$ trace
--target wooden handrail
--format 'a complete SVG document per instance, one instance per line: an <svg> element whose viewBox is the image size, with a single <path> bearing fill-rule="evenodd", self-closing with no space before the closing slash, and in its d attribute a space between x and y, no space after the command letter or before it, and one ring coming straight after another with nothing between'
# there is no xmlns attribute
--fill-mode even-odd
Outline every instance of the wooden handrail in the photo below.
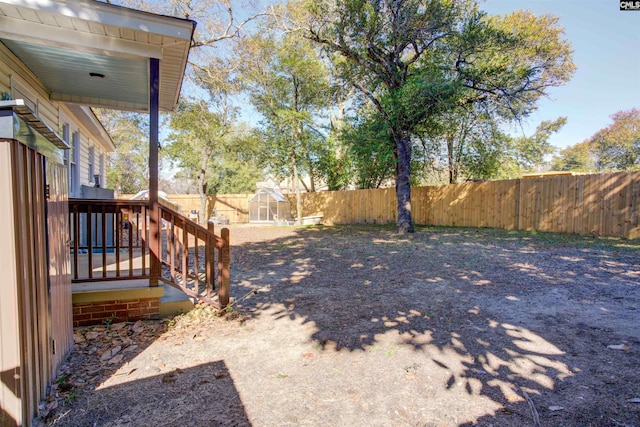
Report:
<svg viewBox="0 0 640 427"><path fill-rule="evenodd" d="M213 231L203 227L180 213L162 204L159 208L159 217L165 224L165 239L163 239L160 262L164 269L160 280L180 289L187 294L204 302L212 303L215 289L216 275L218 286L218 301L212 305L222 309L229 304L229 249L228 230L223 228L224 238L216 235ZM204 242L204 266L200 261L201 252L199 242ZM216 252L218 260L216 269Z"/></svg>
<svg viewBox="0 0 640 427"><path fill-rule="evenodd" d="M171 218L166 218L165 215L172 215L177 218L180 225L187 224L187 227L191 227L198 230L198 233L201 233L214 240L217 248L221 247L224 243L224 240L211 231L183 215L183 214L164 205L160 205L161 214L162 214L161 218L165 220L169 220Z"/></svg>

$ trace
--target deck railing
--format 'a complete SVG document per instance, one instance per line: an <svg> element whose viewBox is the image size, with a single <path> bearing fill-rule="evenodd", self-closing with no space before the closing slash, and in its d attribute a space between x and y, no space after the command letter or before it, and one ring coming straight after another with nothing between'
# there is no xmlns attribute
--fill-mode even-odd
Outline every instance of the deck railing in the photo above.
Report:
<svg viewBox="0 0 640 427"><path fill-rule="evenodd" d="M159 279L164 282L178 288L190 296L206 302L212 301L215 296L215 290L216 276L218 280L218 300L221 307L225 307L229 301L230 256L229 251L229 230L225 228L221 230L221 236L215 235L212 222L208 224L208 228L203 227L173 209L160 205L160 217L162 221L163 236L161 240L160 263L162 267L162 274Z"/></svg>
<svg viewBox="0 0 640 427"><path fill-rule="evenodd" d="M229 234L227 229L223 229L220 236L215 235L212 224L206 229L166 206L159 205L159 217L161 221L159 247L153 252L149 246L149 202L145 200L104 200L70 199L69 204L71 237L72 281L77 283L113 280L157 279L181 290L191 297L221 308L229 303ZM158 254L158 263L152 263L154 253ZM218 285L217 300L215 296L216 281ZM158 271L153 271L152 265L158 265Z"/></svg>

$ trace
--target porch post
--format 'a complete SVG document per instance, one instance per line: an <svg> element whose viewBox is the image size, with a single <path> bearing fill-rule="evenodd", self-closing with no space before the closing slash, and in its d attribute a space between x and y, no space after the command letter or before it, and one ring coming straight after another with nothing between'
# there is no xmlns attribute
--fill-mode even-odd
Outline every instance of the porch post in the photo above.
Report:
<svg viewBox="0 0 640 427"><path fill-rule="evenodd" d="M150 88L149 111L150 115L149 152L149 202L150 208L149 215L150 219L149 230L150 270L150 277L149 286L153 287L158 286L160 273L160 223L158 201L158 177L159 173L158 158L159 134L159 59L155 58L150 58Z"/></svg>

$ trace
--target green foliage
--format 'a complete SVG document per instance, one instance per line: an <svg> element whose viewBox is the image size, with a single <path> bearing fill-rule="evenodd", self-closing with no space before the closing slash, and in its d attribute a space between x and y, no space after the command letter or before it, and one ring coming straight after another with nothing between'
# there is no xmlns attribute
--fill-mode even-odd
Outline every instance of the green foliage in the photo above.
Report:
<svg viewBox="0 0 640 427"><path fill-rule="evenodd" d="M602 171L629 171L640 170L640 110L634 108L630 110L617 112L611 116L613 123L597 132L590 138L580 143L568 147L555 156L552 162L552 170L585 172Z"/></svg>
<svg viewBox="0 0 640 427"><path fill-rule="evenodd" d="M335 133L325 139L325 148L324 153L318 160L317 170L321 178L325 180L329 191L335 191L348 189L353 180L354 168L353 162L351 158L344 148L344 142L339 138L339 134Z"/></svg>
<svg viewBox="0 0 640 427"><path fill-rule="evenodd" d="M235 124L235 108L223 103L217 105L219 111L212 111L210 105L203 101L188 100L180 102L176 112L170 116L168 122L172 130L167 139L171 144L164 150L167 156L185 173L187 178L197 183L201 201L201 220L203 224L206 210L206 195L221 191L230 192L251 192L261 175L257 162L257 141L251 135L249 131Z"/></svg>
<svg viewBox="0 0 640 427"><path fill-rule="evenodd" d="M472 105L456 108L435 117L425 127L426 138L423 148L435 158L437 164L444 165L449 184L472 178L494 178L498 173L501 167L502 155L506 151L507 137L499 131L499 121L485 110Z"/></svg>
<svg viewBox="0 0 640 427"><path fill-rule="evenodd" d="M251 133L249 129L233 122L234 115L230 113L230 119L222 113L211 112L207 103L191 101L181 103L169 122L173 130L168 139L171 143L165 150L168 156L184 170L189 178L197 181L203 194L252 192L255 188L255 183L261 179L262 173L258 164L259 142Z"/></svg>
<svg viewBox="0 0 640 427"><path fill-rule="evenodd" d="M589 144L596 158L596 168L601 171L622 170L630 171L635 170L640 170L640 110L634 108L627 111L619 111L611 116L613 123L604 129L599 131L589 139Z"/></svg>
<svg viewBox="0 0 640 427"><path fill-rule="evenodd" d="M193 179L197 181L199 194L207 194L209 182L207 174L210 162L216 154L221 152L222 146L230 131L230 117L210 111L207 103L203 101L191 101L181 101L177 109L169 118L169 124L172 130L167 139L170 144L165 151L167 155Z"/></svg>
<svg viewBox="0 0 640 427"><path fill-rule="evenodd" d="M355 184L357 188L377 188L386 182L393 179L395 171L395 161L393 153L393 146L389 143L392 139L389 125L376 114L372 112L370 115L364 114L362 120L351 120L343 130L340 136L348 148L349 156L352 162Z"/></svg>
<svg viewBox="0 0 640 427"><path fill-rule="evenodd" d="M115 313L112 313L110 317L102 320L102 324L106 329L110 329L114 320L116 319Z"/></svg>
<svg viewBox="0 0 640 427"><path fill-rule="evenodd" d="M125 194L134 194L148 187L148 119L147 115L111 110L101 110L95 110L96 114L111 137L116 147L116 152L110 154L108 159L107 178L107 186Z"/></svg>
<svg viewBox="0 0 640 427"><path fill-rule="evenodd" d="M548 88L565 84L572 76L575 71L570 43L563 39L563 28L558 25L558 18L549 15L537 16L527 10L520 10L504 16L491 16L481 15L473 18L461 38L461 42L455 50L463 55L456 60L456 67L464 87L472 90L465 93L465 99L489 105L498 114L509 119L527 116L536 106L536 102Z"/></svg>
<svg viewBox="0 0 640 427"><path fill-rule="evenodd" d="M248 41L243 48L251 53L243 69L243 78L252 103L264 118L257 133L263 144L262 161L279 177L290 177L298 173L304 173L310 177L311 187L307 190L314 191L315 182L335 163L326 141L326 136L316 125L321 119L319 115L326 105L330 94L326 69L309 42L291 33L279 39L264 35L256 36Z"/></svg>
<svg viewBox="0 0 640 427"><path fill-rule="evenodd" d="M554 153L555 149L549 142L550 136L560 130L566 122L566 117L561 117L555 120L541 122L537 127L533 135L527 137L525 136L511 139L508 153L510 162L505 155L504 164L506 167L511 166L515 172L506 176L510 178L514 178L524 172L531 172L535 171L545 163L545 157Z"/></svg>
<svg viewBox="0 0 640 427"><path fill-rule="evenodd" d="M211 179L208 188L210 194L230 194L253 193L256 187L256 183L263 179L263 174L261 170L254 161L250 163L238 158L231 158L227 155L223 155L221 159L217 159L215 166L211 167Z"/></svg>
<svg viewBox="0 0 640 427"><path fill-rule="evenodd" d="M589 141L585 141L574 145L561 150L558 155L554 156L551 163L551 169L557 171L566 171L591 172L595 170L593 156L590 151Z"/></svg>

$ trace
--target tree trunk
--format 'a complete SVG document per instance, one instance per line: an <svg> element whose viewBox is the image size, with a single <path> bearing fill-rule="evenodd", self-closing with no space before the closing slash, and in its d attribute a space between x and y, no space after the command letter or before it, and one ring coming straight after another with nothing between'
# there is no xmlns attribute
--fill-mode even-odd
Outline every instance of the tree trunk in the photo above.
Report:
<svg viewBox="0 0 640 427"><path fill-rule="evenodd" d="M206 187L206 183L204 184L199 186L200 209L199 216L198 214L199 222L202 225L206 225L207 220L206 215L206 208L207 198Z"/></svg>
<svg viewBox="0 0 640 427"><path fill-rule="evenodd" d="M296 197L296 210L297 212L296 225L302 225L302 206L300 190L300 186L296 163L294 155L293 160L294 186Z"/></svg>
<svg viewBox="0 0 640 427"><path fill-rule="evenodd" d="M208 162L208 155L201 158L201 168L200 173L198 177L198 191L200 199L200 209L198 217L200 224L206 226L207 218L206 206L207 198L207 187L208 185L206 177L206 169Z"/></svg>
<svg viewBox="0 0 640 427"><path fill-rule="evenodd" d="M447 143L448 158L449 180L449 184L453 184L456 183L457 179L456 167L457 167L456 163L454 159L454 143L452 134L446 135Z"/></svg>
<svg viewBox="0 0 640 427"><path fill-rule="evenodd" d="M414 233L414 225L412 220L411 207L411 188L410 184L411 164L411 145L410 136L402 132L395 142L396 146L394 153L396 160L396 178L395 182L397 202L397 231L400 233Z"/></svg>

